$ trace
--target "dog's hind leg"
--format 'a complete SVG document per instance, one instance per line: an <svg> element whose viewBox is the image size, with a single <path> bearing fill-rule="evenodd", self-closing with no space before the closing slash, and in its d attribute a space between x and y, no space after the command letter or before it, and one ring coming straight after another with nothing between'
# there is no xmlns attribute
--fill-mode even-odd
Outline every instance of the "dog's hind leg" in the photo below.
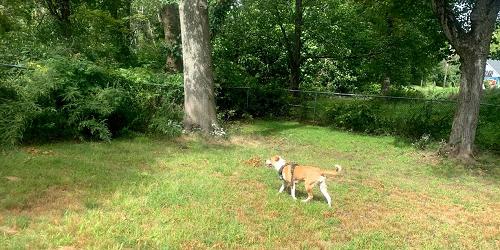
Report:
<svg viewBox="0 0 500 250"><path fill-rule="evenodd" d="M322 194L323 194L326 199L328 203L329 207L331 207L331 198L328 192L326 183L326 179L323 179L320 183L320 190Z"/></svg>
<svg viewBox="0 0 500 250"><path fill-rule="evenodd" d="M306 199L302 200L302 202L308 202L313 199L313 188L316 184L316 182L311 183L307 183L306 181L305 186L305 188L307 192L308 196Z"/></svg>
<svg viewBox="0 0 500 250"><path fill-rule="evenodd" d="M295 190L296 192L296 184L297 183L293 182L291 188L291 195L294 200L298 199L296 197Z"/></svg>

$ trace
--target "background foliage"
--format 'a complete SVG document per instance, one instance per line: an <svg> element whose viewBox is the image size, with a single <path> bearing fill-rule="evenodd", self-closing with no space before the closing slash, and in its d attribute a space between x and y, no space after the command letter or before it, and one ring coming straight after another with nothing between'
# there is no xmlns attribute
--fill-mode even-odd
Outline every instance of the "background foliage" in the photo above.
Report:
<svg viewBox="0 0 500 250"><path fill-rule="evenodd" d="M116 136L137 132L175 135L181 131L182 73L165 73L166 54L181 58L180 46L165 42L164 28L159 16L162 7L177 1L113 0L109 1L51 0L0 0L0 7L0 123L0 141L4 144L66 138L108 140ZM391 84L385 95L427 98L454 98L459 79L459 63L442 36L439 26L428 2L386 0L382 1L330 0L324 1L304 0L303 11L300 89L350 93L381 94L385 79ZM313 99L298 99L287 92L290 76L287 46L295 36L295 1L243 0L210 0L209 9L218 110L222 119L261 117L307 117L310 110L297 111L292 105L307 103ZM394 133L413 138L428 134L437 139L445 138L453 112L449 105L428 105L424 103L388 103L377 100L320 100L318 109L323 110L322 123L350 130L379 134ZM484 107L481 111L478 140L483 147L498 148L498 121L494 107ZM49 10L48 3L68 3L70 12L67 18ZM500 104L497 93L486 93L485 102ZM492 58L498 57L497 31L491 49ZM429 84L447 88L426 88ZM238 87L250 87L251 92Z"/></svg>

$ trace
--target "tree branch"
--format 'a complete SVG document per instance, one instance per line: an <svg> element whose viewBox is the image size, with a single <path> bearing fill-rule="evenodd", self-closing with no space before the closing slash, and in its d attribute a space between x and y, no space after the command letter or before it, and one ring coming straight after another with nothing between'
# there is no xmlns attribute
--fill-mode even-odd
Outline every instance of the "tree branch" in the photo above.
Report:
<svg viewBox="0 0 500 250"><path fill-rule="evenodd" d="M277 6L275 6L276 10L277 23L279 24L280 30L282 34L283 38L283 42L289 56L291 55L292 51L289 38L286 31L285 27L283 25L282 19Z"/></svg>
<svg viewBox="0 0 500 250"><path fill-rule="evenodd" d="M20 65L6 64L0 63L0 66L5 67L12 68L27 69L28 69L27 67Z"/></svg>
<svg viewBox="0 0 500 250"><path fill-rule="evenodd" d="M460 24L454 15L451 9L450 10L450 5L448 0L432 0L432 5L433 9L437 16L440 22L443 29L445 35L452 44L456 47L460 47L459 38L465 34L464 30L462 29Z"/></svg>
<svg viewBox="0 0 500 250"><path fill-rule="evenodd" d="M493 32L495 28L495 24L500 10L500 0L477 0L471 13L471 32L476 40L479 42L483 41L484 37L487 36Z"/></svg>
<svg viewBox="0 0 500 250"><path fill-rule="evenodd" d="M314 55L305 56L302 58L303 60L310 59L325 59L344 60L354 59L367 58L371 58L381 54L385 52L382 51L378 51L376 52L372 52L365 54L357 55L353 55L341 57L330 55L324 55L312 56Z"/></svg>
<svg viewBox="0 0 500 250"><path fill-rule="evenodd" d="M47 7L50 13L59 20L61 20L61 17L57 10L57 9L53 1L51 0L45 0L45 2L47 5Z"/></svg>

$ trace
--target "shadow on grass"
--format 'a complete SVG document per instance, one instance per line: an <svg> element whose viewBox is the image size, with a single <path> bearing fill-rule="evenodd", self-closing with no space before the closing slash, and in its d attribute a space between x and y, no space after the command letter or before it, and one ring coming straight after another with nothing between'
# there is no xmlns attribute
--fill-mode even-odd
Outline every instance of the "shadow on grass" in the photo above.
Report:
<svg viewBox="0 0 500 250"><path fill-rule="evenodd" d="M162 140L143 137L114 140L109 143L99 142L85 143L61 142L50 144L25 146L8 151L1 155L2 168L0 170L0 215L8 210L37 215L57 213L69 209L94 209L99 207L101 203L117 190L154 181L151 174L157 171L162 171L162 166L158 165L160 161L166 160L169 156L187 154L200 155L206 153L233 150L234 145L196 139L192 141Z"/></svg>
<svg viewBox="0 0 500 250"><path fill-rule="evenodd" d="M300 122L285 122L273 120L264 121L263 119L263 121L259 121L254 124L257 129L255 132L256 133L264 136L275 135L285 131L295 129L306 126L308 125Z"/></svg>
<svg viewBox="0 0 500 250"><path fill-rule="evenodd" d="M281 182L279 182L280 184L276 185L275 183L271 184L267 183L266 185L266 189L269 189L273 191L273 194L275 191L277 195L290 200L291 202L294 201L291 195L291 191L290 187L285 188L285 189L282 193L278 193L279 188L280 188ZM302 200L306 199L308 195L306 191L305 190L304 184L305 183L301 182L296 185L296 194L297 202L301 202ZM326 200L323 195L319 192L319 186L315 186L313 189L314 194L313 199L308 203L314 203L318 202L322 203L327 204ZM331 189L329 189L329 193L332 198L335 195Z"/></svg>
<svg viewBox="0 0 500 250"><path fill-rule="evenodd" d="M500 161L493 156L489 156L489 154L484 154L477 158L477 162L473 164L466 165L456 160L444 158L445 157L436 156L434 157L439 157L440 163L430 168L431 174L437 177L449 179L459 179L465 176L471 176L489 181L496 182L500 182Z"/></svg>
<svg viewBox="0 0 500 250"><path fill-rule="evenodd" d="M414 144L415 140L415 139L399 136L392 136L394 137L394 141L393 145L398 148L406 149L407 148L415 148Z"/></svg>

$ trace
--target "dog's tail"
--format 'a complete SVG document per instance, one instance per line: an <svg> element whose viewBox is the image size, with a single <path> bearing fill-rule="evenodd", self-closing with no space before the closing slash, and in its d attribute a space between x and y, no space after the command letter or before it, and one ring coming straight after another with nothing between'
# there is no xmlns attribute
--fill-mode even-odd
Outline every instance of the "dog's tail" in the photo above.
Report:
<svg viewBox="0 0 500 250"><path fill-rule="evenodd" d="M335 165L336 170L322 170L322 175L325 176L330 177L339 175L342 170L342 167L339 165Z"/></svg>

